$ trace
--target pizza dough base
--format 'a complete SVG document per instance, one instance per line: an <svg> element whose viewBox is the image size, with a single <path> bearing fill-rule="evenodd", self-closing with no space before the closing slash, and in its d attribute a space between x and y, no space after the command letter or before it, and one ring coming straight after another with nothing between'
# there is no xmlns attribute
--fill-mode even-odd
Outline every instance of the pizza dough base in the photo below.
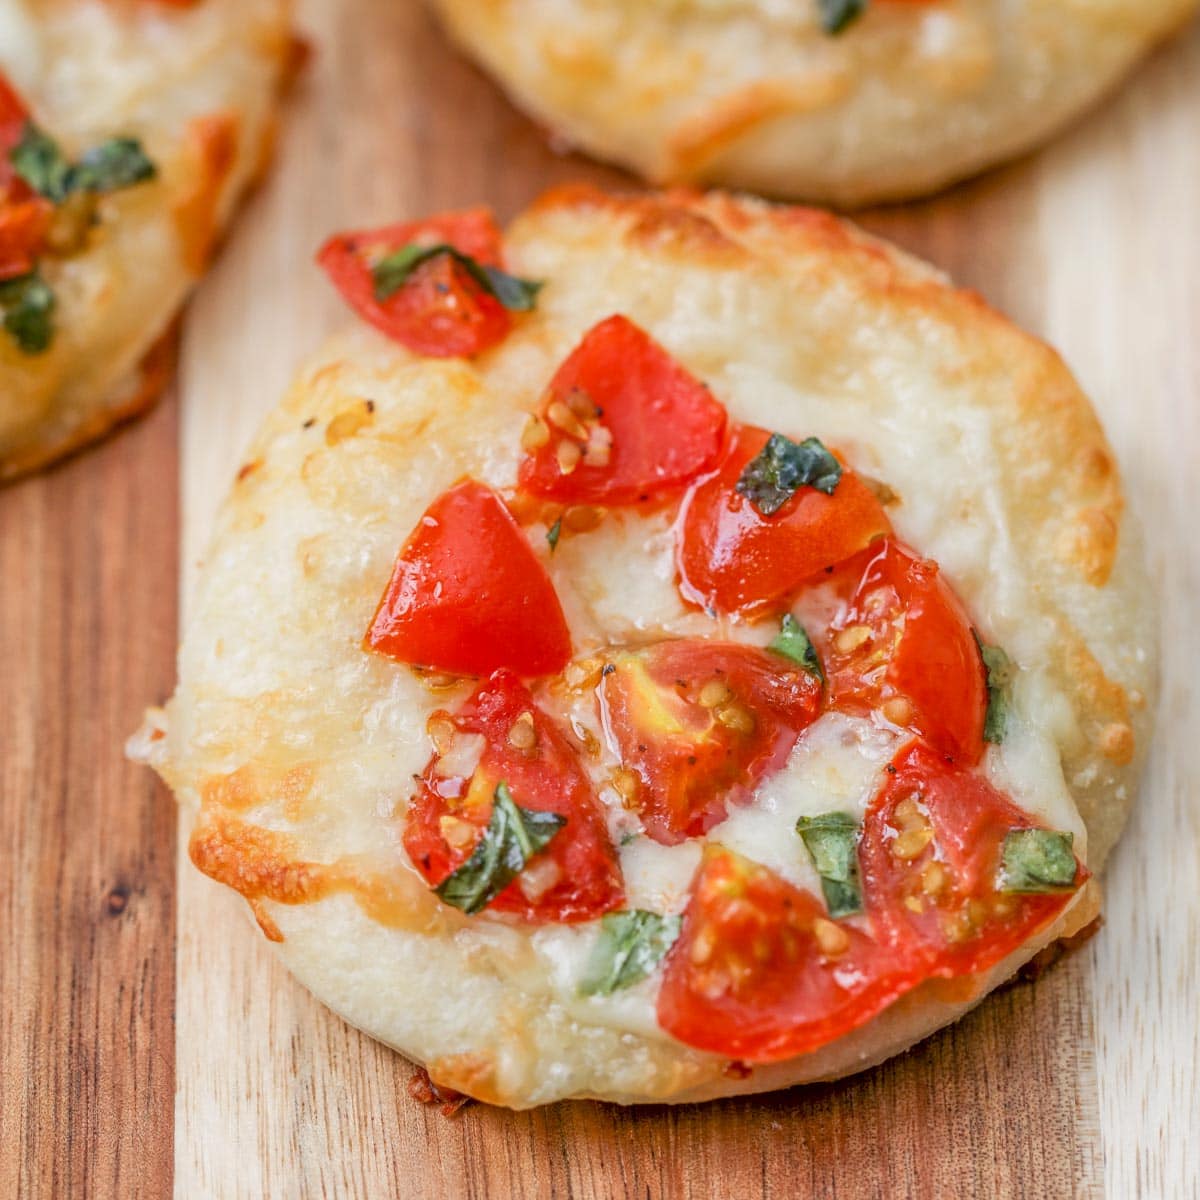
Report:
<svg viewBox="0 0 1200 1200"><path fill-rule="evenodd" d="M643 325L726 402L734 418L832 439L859 469L887 482L901 497L890 513L900 535L940 562L984 631L1020 663L1011 735L987 760L1013 780L1018 801L1076 835L1077 849L1098 871L1127 815L1147 726L1155 649L1146 593L1111 453L1088 403L1057 356L923 264L827 215L710 193L623 198L568 188L548 195L512 226L505 245L509 269L546 281L537 310L477 362L419 359L362 325L330 344L300 375L245 457L202 570L181 654L179 687L166 712L154 712L132 751L155 766L199 818L189 851L200 868L248 896L261 926L297 977L352 1022L427 1065L436 1082L515 1108L581 1095L616 1100L691 1100L846 1074L901 1050L957 1016L1044 944L1089 922L1099 903L1089 887L1056 924L983 979L926 984L873 1022L812 1055L731 1078L725 1060L680 1046L645 1021L636 987L607 1006L557 991L538 941L507 920L469 918L437 901L406 860L398 839L410 774L428 757L424 719L442 701L401 665L361 650L361 640L398 547L432 498L466 472L501 487L515 479L518 434L545 381L585 329L616 310ZM580 653L593 643L589 619L651 572L621 549L621 522L612 517L599 531L563 541L550 564ZM624 601L646 619L675 595L668 579L646 601Z"/></svg>
<svg viewBox="0 0 1200 1200"><path fill-rule="evenodd" d="M206 266L237 202L265 166L273 138L279 92L296 53L290 29L290 0L209 0L185 11L155 4L124 5L102 0L0 0L9 10L0 22L0 63L40 124L72 156L111 136L138 136L159 171L155 179L101 198L100 221L79 253L69 257L43 256L40 270L57 297L54 340L47 352L28 356L0 331L0 483L37 468L106 433L113 425L149 407L172 376L174 316Z"/></svg>
<svg viewBox="0 0 1200 1200"><path fill-rule="evenodd" d="M817 24L816 0L431 0L454 41L495 75L520 107L585 151L632 168L655 183L715 184L849 207L925 194L1033 147L1099 99L1154 44L1196 10L1196 0L944 0L930 4L872 0L866 14L837 38L824 34Z"/></svg>

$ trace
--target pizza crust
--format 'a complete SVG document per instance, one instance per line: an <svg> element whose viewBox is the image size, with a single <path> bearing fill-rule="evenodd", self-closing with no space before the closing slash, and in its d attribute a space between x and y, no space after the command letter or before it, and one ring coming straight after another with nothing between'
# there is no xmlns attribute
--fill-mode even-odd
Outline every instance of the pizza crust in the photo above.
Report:
<svg viewBox="0 0 1200 1200"><path fill-rule="evenodd" d="M0 333L0 482L15 478L85 444L152 404L170 377L167 343L179 308L206 267L221 231L265 164L273 136L279 94L297 52L290 28L290 0L207 0L185 10L154 4L121 5L102 0L45 0L15 6L0 62L44 129L72 155L110 136L137 136L158 168L156 179L101 198L99 220L80 251L66 257L43 255L40 272L56 293L55 338L46 353L27 355Z"/></svg>
<svg viewBox="0 0 1200 1200"><path fill-rule="evenodd" d="M1041 142L1104 94L1146 50L1196 10L1196 0L960 0L919 4L874 0L864 16L837 38L821 32L813 0L431 0L452 38L497 77L520 106L580 148L634 169L654 182L721 184L775 195L854 206L928 193Z"/></svg>
<svg viewBox="0 0 1200 1200"><path fill-rule="evenodd" d="M360 645L399 546L432 498L465 473L501 488L514 484L520 430L542 387L584 330L615 311L629 315L710 386L736 419L826 439L898 495L889 512L900 536L939 561L981 628L1020 664L1008 738L986 758L992 779L1052 827L1074 831L1078 853L1098 871L1126 818L1148 729L1155 648L1144 580L1111 453L1090 406L1057 356L928 267L832 216L719 194L616 197L581 188L552 192L516 221L505 239L508 268L546 281L536 310L478 361L421 360L362 325L334 341L302 371L245 456L202 569L180 658L180 685L166 712L154 712L132 751L159 771L198 818L189 851L199 868L249 898L260 927L298 978L349 1020L426 1065L437 1083L516 1108L579 1095L623 1101L696 1099L843 1075L895 1053L956 1017L1046 944L1093 919L1099 896L1089 887L1057 921L983 979L926 984L871 1023L814 1054L750 1073L674 1042L654 1025L652 979L608 1001L578 998L571 984L571 958L586 950L588 929L532 934L510 919L470 918L438 901L406 859L399 836L411 778L428 759L427 716L456 698ZM703 615L684 610L637 522L611 514L597 532L564 540L549 565L580 655L631 629L688 632ZM754 627L732 625L728 636L755 637Z"/></svg>

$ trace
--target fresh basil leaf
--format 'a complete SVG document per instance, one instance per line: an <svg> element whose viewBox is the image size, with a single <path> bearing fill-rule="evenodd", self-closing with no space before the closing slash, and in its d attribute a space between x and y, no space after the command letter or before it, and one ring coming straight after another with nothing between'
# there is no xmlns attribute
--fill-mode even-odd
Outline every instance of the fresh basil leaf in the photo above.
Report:
<svg viewBox="0 0 1200 1200"><path fill-rule="evenodd" d="M47 350L53 338L53 314L57 301L52 290L36 270L0 283L0 308L3 312L3 326L22 352L29 355L40 354Z"/></svg>
<svg viewBox="0 0 1200 1200"><path fill-rule="evenodd" d="M9 151L9 160L15 171L34 191L56 203L64 200L71 187L71 166L56 142L46 134L32 121L26 121L20 141Z"/></svg>
<svg viewBox="0 0 1200 1200"><path fill-rule="evenodd" d="M825 683L825 676L823 668L816 650L804 629L790 613L783 616L780 632L768 645L769 650L787 657L799 664L803 669Z"/></svg>
<svg viewBox="0 0 1200 1200"><path fill-rule="evenodd" d="M1010 687L1016 668L1002 647L984 644L976 631L972 631L986 670L988 699L983 734L984 742L996 744L1002 742L1006 733L1010 704Z"/></svg>
<svg viewBox="0 0 1200 1200"><path fill-rule="evenodd" d="M376 301L386 301L400 289L419 265L439 255L448 255L464 268L479 285L510 311L531 311L542 282L521 279L494 267L481 264L471 257L462 253L446 242L429 246L410 244L390 253L373 266L372 276Z"/></svg>
<svg viewBox="0 0 1200 1200"><path fill-rule="evenodd" d="M552 552L556 549L558 543L561 535L562 521L561 516L551 525L546 535L546 539Z"/></svg>
<svg viewBox="0 0 1200 1200"><path fill-rule="evenodd" d="M543 285L541 281L527 280L507 273L493 266L484 265L479 267L487 281L487 287L495 298L508 310L524 312L534 310L537 295ZM470 271L474 260L466 260ZM466 256L458 256L461 260Z"/></svg>
<svg viewBox="0 0 1200 1200"><path fill-rule="evenodd" d="M868 0L816 0L821 27L825 33L832 35L840 34L863 14L868 4Z"/></svg>
<svg viewBox="0 0 1200 1200"><path fill-rule="evenodd" d="M736 484L736 490L747 497L763 516L770 516L779 510L801 486L810 486L826 494L833 494L842 473L842 466L817 438L811 436L799 444L778 433L773 433L761 451L744 468Z"/></svg>
<svg viewBox="0 0 1200 1200"><path fill-rule="evenodd" d="M71 170L69 184L71 189L92 192L109 192L129 187L153 178L158 174L155 165L148 157L137 139L126 137L111 138L87 151Z"/></svg>
<svg viewBox="0 0 1200 1200"><path fill-rule="evenodd" d="M495 789L491 816L488 825L469 858L436 887L435 892L443 901L471 915L480 911L516 877L536 854L543 850L566 823L566 818L560 814L526 809L516 804L506 783L502 780Z"/></svg>
<svg viewBox="0 0 1200 1200"><path fill-rule="evenodd" d="M1002 847L999 886L1000 891L1022 893L1040 893L1069 890L1073 887L1077 872L1077 865L1073 850L1073 833L1030 828L1010 831L1005 837Z"/></svg>
<svg viewBox="0 0 1200 1200"><path fill-rule="evenodd" d="M831 812L816 816L799 818L796 827L820 877L825 901L831 917L842 917L863 911L857 859L858 823L851 815L840 812Z"/></svg>
<svg viewBox="0 0 1200 1200"><path fill-rule="evenodd" d="M678 915L666 916L644 910L633 910L606 914L602 919L600 936L595 946L579 990L582 995L607 995L636 983L651 973L678 937L682 921Z"/></svg>

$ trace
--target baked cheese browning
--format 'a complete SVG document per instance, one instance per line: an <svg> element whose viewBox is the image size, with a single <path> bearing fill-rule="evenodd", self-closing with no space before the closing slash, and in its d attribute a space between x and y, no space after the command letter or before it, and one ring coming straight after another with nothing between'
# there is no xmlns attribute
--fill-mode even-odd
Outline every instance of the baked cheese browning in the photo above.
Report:
<svg viewBox="0 0 1200 1200"><path fill-rule="evenodd" d="M472 358L419 356L361 325L315 362L248 453L199 588L166 737L145 745L184 800L201 803L198 862L245 891L291 968L341 1013L426 1064L437 1082L518 1107L568 1096L693 1099L846 1074L897 1052L956 1016L1049 942L1095 915L1099 893L1086 875L1127 797L1102 729L1125 722L1141 739L1147 675L1129 655L1145 645L1126 539L1094 544L1114 557L1104 586L1059 536L1081 508L1112 509L1111 456L1061 363L919 264L825 216L714 195L619 199L579 190L552 195L519 220L501 245L505 272L545 285L500 341ZM545 573L571 647L554 668L517 667L494 765L471 712L475 692L496 690L483 664L436 666L427 653L366 651L362 641L410 532L442 536L421 519L468 479L536 566L507 580L514 594ZM646 502L542 497L522 488L521 463L553 439L600 447L605 402L553 396L553 380L595 329L619 315L689 379L687 414L715 403L724 426L718 457ZM700 607L680 589L685 507L716 477L719 507L736 497L769 534L814 497L837 510L862 484L867 532L805 575L788 562L753 609ZM559 916L549 902L578 831L594 850L570 876L592 881L589 915ZM734 855L742 871L712 871L729 885L698 918L704 851ZM704 659L729 647L754 670L655 671L673 654ZM439 634L438 596L462 605L472 585L429 577L426 632ZM777 977L747 949L755 939L799 965ZM605 727L605 707L628 696L633 718L624 737ZM737 469L724 472L732 442L748 428L762 439ZM241 785L205 787L242 766L263 772ZM1041 439L1080 447L1065 460L1045 461ZM697 813L703 833L653 833ZM964 833L945 813L991 813ZM555 770L519 774L552 746ZM928 683L939 670L949 698L938 708ZM272 846L251 844L234 823L271 835ZM615 456L592 455L600 486ZM521 638L491 637L502 658ZM713 940L723 926L739 932L730 947ZM562 797L587 797L584 821ZM646 434L670 445L671 421ZM634 424L644 401L621 397Z"/></svg>
<svg viewBox="0 0 1200 1200"><path fill-rule="evenodd" d="M320 250L317 259L347 301L360 315L386 334L418 353L437 357L478 355L503 339L512 325L511 313L532 310L540 283L512 276L501 269L501 235L489 210L480 208L438 215L419 222L403 223L379 229L334 235Z"/></svg>

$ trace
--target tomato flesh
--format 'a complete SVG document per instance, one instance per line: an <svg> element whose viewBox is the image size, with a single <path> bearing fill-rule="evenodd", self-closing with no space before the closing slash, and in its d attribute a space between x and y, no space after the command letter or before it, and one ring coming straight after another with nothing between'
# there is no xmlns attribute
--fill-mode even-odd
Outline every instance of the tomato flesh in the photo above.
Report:
<svg viewBox="0 0 1200 1200"><path fill-rule="evenodd" d="M431 886L436 886L467 859L490 819L495 787L504 780L517 804L524 808L559 813L567 822L524 872L489 903L490 910L516 914L528 921L576 922L595 918L623 904L623 886L617 857L608 835L601 807L570 745L513 674L501 670L484 682L454 715L438 713L432 720L446 722L444 753L435 753L426 767L406 819L402 841L412 861ZM455 742L473 738L482 742L478 764L465 776Z"/></svg>
<svg viewBox="0 0 1200 1200"><path fill-rule="evenodd" d="M599 689L605 734L627 773L632 771L632 794L625 799L638 809L649 836L668 845L702 834L725 818L729 804L747 801L759 779L782 766L801 733L820 713L822 694L821 682L786 657L746 645L684 638L614 657Z"/></svg>
<svg viewBox="0 0 1200 1200"><path fill-rule="evenodd" d="M630 320L617 314L594 326L556 371L538 413L545 442L520 462L520 489L539 497L570 503L630 505L680 491L715 463L721 450L726 422L725 408L653 339Z"/></svg>
<svg viewBox="0 0 1200 1200"><path fill-rule="evenodd" d="M866 910L889 928L892 941L918 963L923 976L953 977L989 969L1051 923L1091 873L1079 863L1071 893L1017 894L997 890L1002 844L1009 831L1038 827L1033 818L976 773L954 765L921 741L913 741L901 750L867 813L858 854Z"/></svg>
<svg viewBox="0 0 1200 1200"><path fill-rule="evenodd" d="M662 1028L690 1046L752 1062L778 1061L811 1051L865 1023L914 984L914 976L886 945L852 923L829 921L823 904L812 893L798 888L765 867L718 845L708 846L698 872L679 938L667 958L656 1012Z"/></svg>
<svg viewBox="0 0 1200 1200"><path fill-rule="evenodd" d="M726 456L715 474L699 482L684 500L677 556L681 592L687 600L711 611L757 615L774 606L808 579L856 554L875 538L890 532L890 522L873 493L854 472L845 469L831 496L811 487L800 487L775 514L765 516L735 488L744 468L763 448L771 434L761 429L742 425L734 431Z"/></svg>
<svg viewBox="0 0 1200 1200"><path fill-rule="evenodd" d="M0 71L0 282L32 271L43 245L53 214L53 207L48 200L36 194L15 172L9 160L10 151L20 142L29 113L22 99L4 75Z"/></svg>
<svg viewBox="0 0 1200 1200"><path fill-rule="evenodd" d="M501 236L489 210L479 208L437 215L423 220L333 236L319 251L316 259L354 310L389 337L417 353L432 357L467 357L483 352L503 339L513 324L508 310L459 264L446 254L433 257L418 265L401 287L385 300L376 299L372 266L403 246L447 244L483 265L501 267Z"/></svg>
<svg viewBox="0 0 1200 1200"><path fill-rule="evenodd" d="M890 537L868 550L839 572L851 589L847 603L830 627L823 650L833 707L858 714L879 709L892 723L920 734L935 748L967 766L978 762L983 753L983 731L987 705L986 672L965 610L933 561L922 559Z"/></svg>
<svg viewBox="0 0 1200 1200"><path fill-rule="evenodd" d="M560 603L547 573L500 497L484 485L467 478L439 496L424 514L399 552L390 579L365 638L366 647L410 664L466 675L486 675L503 666L528 677L561 671L571 654L570 635Z"/></svg>

